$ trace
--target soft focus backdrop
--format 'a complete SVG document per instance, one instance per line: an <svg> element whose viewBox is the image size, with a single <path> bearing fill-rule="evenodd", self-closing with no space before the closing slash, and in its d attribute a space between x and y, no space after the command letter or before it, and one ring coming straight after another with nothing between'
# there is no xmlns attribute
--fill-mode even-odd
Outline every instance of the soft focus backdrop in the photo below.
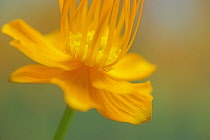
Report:
<svg viewBox="0 0 210 140"><path fill-rule="evenodd" d="M210 140L210 74L210 12L209 8L210 4L210 0L145 0L144 10L141 25L139 29L138 34L131 50L142 55L150 61L158 66L157 71L149 78L154 86L153 119L149 122L145 124L136 126L131 124L115 122L107 119L101 116L94 110L85 113L77 112L74 117L67 139L78 140L177 140ZM12 71L24 65L34 63L20 52L8 44L11 38L0 33L0 140L50 140L54 134L61 116L65 107L62 92L59 88L53 85L43 84L26 84L8 83L8 77ZM58 5L56 0L38 0L34 1L24 0L0 0L0 26L14 19L22 19L38 30L43 33L47 33L59 27L59 12Z"/></svg>

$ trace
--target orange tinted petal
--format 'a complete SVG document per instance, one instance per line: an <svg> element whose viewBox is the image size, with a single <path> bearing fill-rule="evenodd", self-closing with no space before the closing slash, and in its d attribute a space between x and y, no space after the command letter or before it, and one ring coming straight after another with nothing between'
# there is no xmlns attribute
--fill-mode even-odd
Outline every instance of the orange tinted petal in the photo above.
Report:
<svg viewBox="0 0 210 140"><path fill-rule="evenodd" d="M51 78L56 76L65 71L63 70L58 68L54 68L41 65L35 64L37 65L28 65L20 68L13 72L10 77L10 81L14 82L25 83L49 83Z"/></svg>
<svg viewBox="0 0 210 140"><path fill-rule="evenodd" d="M51 81L52 83L58 85L63 90L66 103L72 108L76 110L83 111L87 111L92 108L95 107L95 104L92 99L93 99L93 94L90 92L91 88L90 81L89 77L88 70L84 68L80 68L80 69L69 71L55 78Z"/></svg>
<svg viewBox="0 0 210 140"><path fill-rule="evenodd" d="M142 57L137 54L133 53L128 53L123 57L115 67L114 69L106 73L113 77L124 80L131 81L139 80L145 78L149 76L155 71L156 67L155 65L151 64Z"/></svg>
<svg viewBox="0 0 210 140"><path fill-rule="evenodd" d="M60 11L62 11L64 0L58 0L59 6L60 7Z"/></svg>
<svg viewBox="0 0 210 140"><path fill-rule="evenodd" d="M72 63L68 55L66 55L60 50L55 46L52 45L52 43L49 43L49 40L45 39L45 37L37 31L28 25L28 24L21 20L15 20L3 26L2 31L6 34L14 38L14 39L11 43L11 45L15 47L21 51L33 60L41 64L52 67L59 67L67 70L71 69L75 69L73 68L72 68L70 63Z"/></svg>
<svg viewBox="0 0 210 140"><path fill-rule="evenodd" d="M150 120L151 119L152 107L152 101L153 97L149 94L133 93L127 94L125 95L112 93L104 90L102 90L99 94L97 98L97 100L99 100L101 106L97 109L100 114L109 119L110 119L121 122L126 122L134 124L139 124L144 123ZM100 94L100 98L99 96Z"/></svg>
<svg viewBox="0 0 210 140"><path fill-rule="evenodd" d="M63 48L63 41L61 33L59 30L56 30L50 33L45 35L45 39L50 46L55 48L56 50L57 48L60 52Z"/></svg>
<svg viewBox="0 0 210 140"><path fill-rule="evenodd" d="M132 83L122 80L117 79L110 76L105 73L100 72L96 71L92 71L91 74L91 80L92 84L95 88L100 89L106 90L110 92L112 92L116 94L129 94L133 92L138 92L136 91L143 93L151 93L152 89L151 85L149 81L144 83Z"/></svg>
<svg viewBox="0 0 210 140"><path fill-rule="evenodd" d="M98 108L96 107L99 112L104 116L110 119L122 122L128 122L134 124L140 124L145 122L151 119L152 105L152 101L153 97L149 94L152 92L152 87L150 83L151 82L139 83L131 83L117 79L113 79L115 78L109 76L105 73L99 72L93 70L91 73L91 78L92 84L95 89L95 91L93 91L94 95L93 97L96 104L98 104Z"/></svg>

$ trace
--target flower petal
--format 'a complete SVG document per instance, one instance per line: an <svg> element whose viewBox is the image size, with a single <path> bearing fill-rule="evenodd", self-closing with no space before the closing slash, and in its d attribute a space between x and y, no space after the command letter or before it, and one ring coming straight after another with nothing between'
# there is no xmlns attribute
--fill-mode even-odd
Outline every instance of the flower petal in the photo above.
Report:
<svg viewBox="0 0 210 140"><path fill-rule="evenodd" d="M41 64L52 67L59 67L68 70L75 69L75 62L71 62L69 56L65 54L55 46L54 46L45 39L43 35L28 25L28 24L21 20L15 20L3 26L2 31L6 34L14 38L14 39L11 43L11 45L15 47L21 51L33 60ZM71 64L71 63L73 63L73 69Z"/></svg>
<svg viewBox="0 0 210 140"><path fill-rule="evenodd" d="M115 67L114 69L108 72L107 72L110 76L123 80L132 81L139 80L145 78L149 76L155 71L156 67L155 65L151 64L148 62L142 57L137 54L133 53L127 53Z"/></svg>
<svg viewBox="0 0 210 140"><path fill-rule="evenodd" d="M60 7L60 11L62 11L64 0L58 0L59 6Z"/></svg>
<svg viewBox="0 0 210 140"><path fill-rule="evenodd" d="M92 108L96 107L96 105L93 100L93 94L96 94L90 92L92 87L91 86L88 70L89 69L87 69L83 67L76 70L66 72L51 80L51 83L58 85L64 92L64 97L67 104L72 108L76 110L83 111L87 111Z"/></svg>
<svg viewBox="0 0 210 140"><path fill-rule="evenodd" d="M152 103L153 97L149 94L136 93L124 94L126 95L110 93L110 92L104 90L98 95L97 99L101 106L97 109L99 113L103 115L104 117L117 121L122 122L126 122L134 124L139 124L144 123L150 120L151 119L152 107ZM100 98L99 96L100 94Z"/></svg>
<svg viewBox="0 0 210 140"><path fill-rule="evenodd" d="M149 94L152 92L152 87L150 83L151 82L139 83L131 83L117 79L111 77L105 73L92 70L90 74L92 84L96 90L91 90L94 94L93 98L94 98L95 103L98 104L98 108L96 107L99 112L106 117L110 119L122 122L127 122L135 124L140 124L150 120L151 116L152 106L152 101L153 97Z"/></svg>
<svg viewBox="0 0 210 140"><path fill-rule="evenodd" d="M62 44L63 41L62 36L60 30L56 30L50 33L45 35L45 38L46 40L52 48L53 48L53 47L59 51L61 51L63 48L63 42Z"/></svg>
<svg viewBox="0 0 210 140"><path fill-rule="evenodd" d="M18 69L14 72L12 73L10 77L10 81L14 82L25 83L50 83L50 79L64 72L64 70L58 68L54 68L41 65L36 64L34 65L29 65L22 67Z"/></svg>
<svg viewBox="0 0 210 140"><path fill-rule="evenodd" d="M147 93L151 93L152 91L151 83L148 81L144 83L132 83L122 80L117 79L112 77L106 73L95 71L97 70L92 70L91 75L91 80L92 84L95 88L100 89L106 90L110 92L112 92L116 94L129 94L135 92Z"/></svg>

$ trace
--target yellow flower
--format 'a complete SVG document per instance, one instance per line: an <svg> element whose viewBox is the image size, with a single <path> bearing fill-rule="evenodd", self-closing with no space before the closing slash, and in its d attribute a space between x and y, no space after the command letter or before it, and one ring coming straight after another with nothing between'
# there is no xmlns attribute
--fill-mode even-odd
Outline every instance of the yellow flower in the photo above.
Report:
<svg viewBox="0 0 210 140"><path fill-rule="evenodd" d="M60 30L55 31L45 36L40 33L21 20L15 20L3 26L2 32L14 38L11 44L33 60L41 64L27 65L17 70L11 75L10 80L14 82L27 83L49 83L58 85L64 92L64 97L67 104L73 109L81 111L87 111L93 107L101 114L107 118L122 122L128 122L134 124L140 124L146 122L151 119L152 105L153 98L150 94L152 90L150 82L140 83L130 83L130 82L148 77L155 69L155 65L151 64L137 54L133 53L127 53L131 46L135 38L142 14L143 0L92 0L91 2L87 0L82 0L78 3L74 0L59 0L61 15L61 25Z"/></svg>

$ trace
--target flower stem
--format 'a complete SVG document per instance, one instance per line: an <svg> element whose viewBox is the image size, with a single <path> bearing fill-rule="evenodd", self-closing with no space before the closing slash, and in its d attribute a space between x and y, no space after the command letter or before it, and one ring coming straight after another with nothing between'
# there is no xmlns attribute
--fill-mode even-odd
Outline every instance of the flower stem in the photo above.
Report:
<svg viewBox="0 0 210 140"><path fill-rule="evenodd" d="M54 136L54 139L52 140L64 140L65 136L70 124L73 117L74 111L75 110L70 109L67 105L63 115L59 125Z"/></svg>

